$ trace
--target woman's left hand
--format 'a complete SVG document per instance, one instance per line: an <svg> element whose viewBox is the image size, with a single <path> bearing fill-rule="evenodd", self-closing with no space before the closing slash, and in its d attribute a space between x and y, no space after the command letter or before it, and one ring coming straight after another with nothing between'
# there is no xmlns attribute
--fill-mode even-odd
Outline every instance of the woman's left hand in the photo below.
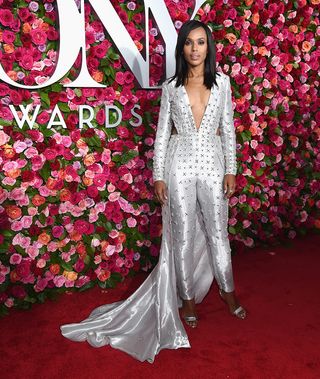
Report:
<svg viewBox="0 0 320 379"><path fill-rule="evenodd" d="M224 177L224 181L223 183L224 189L224 193L226 198L230 198L234 193L236 188L236 179L235 175L230 174L226 174Z"/></svg>

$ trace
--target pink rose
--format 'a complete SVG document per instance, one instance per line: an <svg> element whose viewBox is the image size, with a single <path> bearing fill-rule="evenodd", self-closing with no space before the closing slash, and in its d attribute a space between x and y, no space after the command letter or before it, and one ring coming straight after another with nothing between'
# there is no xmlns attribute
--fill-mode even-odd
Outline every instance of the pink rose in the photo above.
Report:
<svg viewBox="0 0 320 379"><path fill-rule="evenodd" d="M31 70L34 64L34 60L32 56L28 54L24 54L20 62L21 67L27 70Z"/></svg>
<svg viewBox="0 0 320 379"><path fill-rule="evenodd" d="M19 264L21 262L22 258L23 257L19 254L15 253L11 255L10 259L10 263L13 264Z"/></svg>
<svg viewBox="0 0 320 379"><path fill-rule="evenodd" d="M7 30L4 30L2 36L4 43L8 44L12 44L15 40L16 36L15 33L12 32Z"/></svg>
<svg viewBox="0 0 320 379"><path fill-rule="evenodd" d="M128 227L133 228L137 225L137 223L136 219L135 219L132 217L131 217L127 219L127 223Z"/></svg>
<svg viewBox="0 0 320 379"><path fill-rule="evenodd" d="M60 238L64 232L64 228L61 226L54 226L52 229L52 233L53 237L58 238Z"/></svg>
<svg viewBox="0 0 320 379"><path fill-rule="evenodd" d="M31 226L32 222L32 216L23 216L21 219L21 221L23 228L29 228Z"/></svg>
<svg viewBox="0 0 320 379"><path fill-rule="evenodd" d="M17 201L18 200L22 200L24 198L25 194L25 189L19 188L14 188L9 194L9 199Z"/></svg>
<svg viewBox="0 0 320 379"><path fill-rule="evenodd" d="M27 247L26 251L30 258L34 260L39 254L39 249L34 246L31 246Z"/></svg>
<svg viewBox="0 0 320 379"><path fill-rule="evenodd" d="M117 71L115 76L115 80L118 84L122 85L126 82L125 81L124 73L120 71Z"/></svg>
<svg viewBox="0 0 320 379"><path fill-rule="evenodd" d="M25 237L23 234L19 233L15 235L12 241L12 244L20 246L25 249L29 246L30 246L31 241L30 237Z"/></svg>
<svg viewBox="0 0 320 379"><path fill-rule="evenodd" d="M36 148L32 147L28 148L24 153L25 157L29 159L33 157L38 156L39 153L38 152Z"/></svg>
<svg viewBox="0 0 320 379"><path fill-rule="evenodd" d="M121 193L120 195L120 192L114 192L110 194L109 195L108 197L109 201L113 202L117 201L120 197Z"/></svg>
<svg viewBox="0 0 320 379"><path fill-rule="evenodd" d="M44 278L40 278L37 282L35 286L34 287L34 288L36 292L40 292L45 291L43 290L47 287L48 283L48 279Z"/></svg>
<svg viewBox="0 0 320 379"><path fill-rule="evenodd" d="M85 267L84 261L81 259L80 259L73 265L73 269L74 268L76 272L80 272L83 271L83 270Z"/></svg>
<svg viewBox="0 0 320 379"><path fill-rule="evenodd" d="M243 220L243 228L247 228L251 225L251 221L247 220Z"/></svg>
<svg viewBox="0 0 320 379"><path fill-rule="evenodd" d="M60 288L61 287L65 284L66 279L63 275L59 275L55 277L54 277L53 281L56 287Z"/></svg>
<svg viewBox="0 0 320 379"><path fill-rule="evenodd" d="M108 245L108 246L105 252L107 256L112 256L114 254L115 250L116 249L114 245Z"/></svg>
<svg viewBox="0 0 320 379"><path fill-rule="evenodd" d="M11 226L11 230L14 231L21 231L23 227L22 224L22 222L20 221L16 221L12 222Z"/></svg>
<svg viewBox="0 0 320 379"><path fill-rule="evenodd" d="M31 30L30 33L32 40L33 43L37 45L43 45L45 44L47 40L47 36L45 32L43 30L39 29L33 29L35 30Z"/></svg>
<svg viewBox="0 0 320 379"><path fill-rule="evenodd" d="M9 142L10 138L5 132L2 131L4 130L0 130L0 146L7 144Z"/></svg>

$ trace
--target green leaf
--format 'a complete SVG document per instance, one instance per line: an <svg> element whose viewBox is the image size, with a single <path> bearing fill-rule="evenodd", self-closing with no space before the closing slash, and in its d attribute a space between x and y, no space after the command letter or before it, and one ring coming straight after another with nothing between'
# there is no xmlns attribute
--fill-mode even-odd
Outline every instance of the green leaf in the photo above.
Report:
<svg viewBox="0 0 320 379"><path fill-rule="evenodd" d="M42 103L43 107L48 109L49 107L50 109L50 100L48 94L48 93L41 91L40 92L40 96Z"/></svg>
<svg viewBox="0 0 320 379"><path fill-rule="evenodd" d="M51 86L51 90L54 92L61 92L63 87L58 83L56 83Z"/></svg>
<svg viewBox="0 0 320 379"><path fill-rule="evenodd" d="M71 263L68 263L64 261L63 260L60 264L63 269L67 271L73 271L73 268Z"/></svg>
<svg viewBox="0 0 320 379"><path fill-rule="evenodd" d="M260 168L261 169L256 170L256 175L259 176L263 175L264 171L264 170Z"/></svg>
<svg viewBox="0 0 320 379"><path fill-rule="evenodd" d="M39 216L39 221L40 221L42 225L45 225L47 217L46 216L44 213L41 213Z"/></svg>
<svg viewBox="0 0 320 379"><path fill-rule="evenodd" d="M67 104L62 102L58 102L58 106L61 111L65 113L70 113L70 109L68 105Z"/></svg>
<svg viewBox="0 0 320 379"><path fill-rule="evenodd" d="M1 234L5 237L13 237L15 233L13 231L9 230L5 230L1 231Z"/></svg>
<svg viewBox="0 0 320 379"><path fill-rule="evenodd" d="M40 175L46 182L50 176L51 172L51 170L50 166L48 162L45 162L45 163L42 168L39 172Z"/></svg>

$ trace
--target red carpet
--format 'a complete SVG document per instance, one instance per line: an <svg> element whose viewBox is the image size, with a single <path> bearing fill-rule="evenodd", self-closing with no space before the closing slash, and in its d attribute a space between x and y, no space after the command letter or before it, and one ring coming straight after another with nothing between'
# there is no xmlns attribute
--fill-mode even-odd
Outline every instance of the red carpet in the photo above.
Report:
<svg viewBox="0 0 320 379"><path fill-rule="evenodd" d="M292 241L290 245L268 249L247 250L236 255L233 260L235 275L239 297L248 310L248 318L243 321L229 315L214 286L202 304L198 305L200 320L198 329L188 329L192 349L164 350L157 356L154 364L140 363L124 353L108 347L96 349L85 343L72 342L60 336L59 325L81 320L87 316L93 308L106 302L112 302L128 296L146 276L142 274L132 280L128 280L121 288L103 293L97 288L81 293L60 296L57 301L34 306L31 311L13 311L11 315L0 320L1 335L0 344L0 377L7 379L54 379L58 378L79 379L163 378L190 379L194 378L267 379L316 379L320 378L320 281L319 277L320 261L320 235Z"/></svg>

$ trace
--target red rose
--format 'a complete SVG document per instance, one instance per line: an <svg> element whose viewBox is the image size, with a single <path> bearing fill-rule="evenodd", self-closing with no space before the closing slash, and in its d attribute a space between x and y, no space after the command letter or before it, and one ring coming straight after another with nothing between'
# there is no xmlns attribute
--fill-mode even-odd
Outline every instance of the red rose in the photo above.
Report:
<svg viewBox="0 0 320 379"><path fill-rule="evenodd" d="M48 160L54 160L56 158L57 154L55 150L53 149L47 148L43 153L43 154L46 158Z"/></svg>
<svg viewBox="0 0 320 379"><path fill-rule="evenodd" d="M90 185L87 189L88 196L92 198L96 198L99 194L99 192L96 186L91 185L91 187Z"/></svg>
<svg viewBox="0 0 320 379"><path fill-rule="evenodd" d="M24 278L30 275L31 271L31 266L30 261L22 260L20 264L18 266L17 264L16 270L17 274L20 278Z"/></svg>
<svg viewBox="0 0 320 379"><path fill-rule="evenodd" d="M0 11L0 23L5 26L10 27L14 24L15 21L13 16L9 9L3 9L1 10Z"/></svg>
<svg viewBox="0 0 320 379"><path fill-rule="evenodd" d="M93 180L94 184L98 187L103 187L105 185L108 178L108 176L104 174L99 174L95 175L95 176Z"/></svg>
<svg viewBox="0 0 320 379"><path fill-rule="evenodd" d="M32 181L35 177L35 173L33 171L27 170L22 172L21 177L23 182L28 182Z"/></svg>
<svg viewBox="0 0 320 379"><path fill-rule="evenodd" d="M18 105L21 104L22 98L22 97L18 91L12 90L9 92L10 98L11 100L14 105Z"/></svg>
<svg viewBox="0 0 320 379"><path fill-rule="evenodd" d="M78 233L82 234L86 234L88 235L92 233L94 229L92 224L84 220L76 220L74 224L74 228Z"/></svg>
<svg viewBox="0 0 320 379"><path fill-rule="evenodd" d="M23 286L19 285L14 285L16 286L11 287L10 292L12 296L16 298L21 299L25 298L27 295L27 293Z"/></svg>

